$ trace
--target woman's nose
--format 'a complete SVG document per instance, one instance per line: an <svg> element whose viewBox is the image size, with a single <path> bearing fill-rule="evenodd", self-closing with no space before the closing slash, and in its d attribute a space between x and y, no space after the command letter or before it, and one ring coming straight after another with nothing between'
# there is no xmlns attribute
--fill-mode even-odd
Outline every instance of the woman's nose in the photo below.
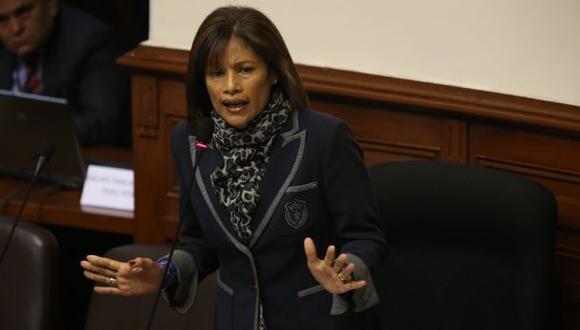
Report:
<svg viewBox="0 0 580 330"><path fill-rule="evenodd" d="M226 78L226 82L225 86L224 91L227 94L235 94L239 92L241 90L239 78L236 74L232 73L228 73Z"/></svg>

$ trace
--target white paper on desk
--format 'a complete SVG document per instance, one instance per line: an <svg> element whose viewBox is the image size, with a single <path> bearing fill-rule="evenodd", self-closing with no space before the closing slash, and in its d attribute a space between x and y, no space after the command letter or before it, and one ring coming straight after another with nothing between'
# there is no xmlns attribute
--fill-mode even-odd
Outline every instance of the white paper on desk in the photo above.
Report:
<svg viewBox="0 0 580 330"><path fill-rule="evenodd" d="M96 165L89 165L87 171L80 202L81 206L98 207L134 212L134 174L133 170L128 169Z"/></svg>

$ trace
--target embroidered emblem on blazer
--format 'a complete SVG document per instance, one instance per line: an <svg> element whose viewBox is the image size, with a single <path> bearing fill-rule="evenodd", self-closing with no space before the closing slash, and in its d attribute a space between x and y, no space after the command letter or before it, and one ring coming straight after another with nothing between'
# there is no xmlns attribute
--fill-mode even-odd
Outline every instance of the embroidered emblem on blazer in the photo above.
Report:
<svg viewBox="0 0 580 330"><path fill-rule="evenodd" d="M307 203L304 201L296 199L288 202L284 205L285 211L285 219L289 226L293 228L297 229L301 227L307 222L308 216Z"/></svg>

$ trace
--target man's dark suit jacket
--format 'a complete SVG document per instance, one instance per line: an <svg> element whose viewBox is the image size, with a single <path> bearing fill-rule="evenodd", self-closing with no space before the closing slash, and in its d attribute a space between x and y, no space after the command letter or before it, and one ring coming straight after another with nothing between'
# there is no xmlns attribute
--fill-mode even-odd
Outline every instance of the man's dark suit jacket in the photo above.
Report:
<svg viewBox="0 0 580 330"><path fill-rule="evenodd" d="M216 329L221 330L255 330L260 298L268 330L315 330L360 329L359 313L331 314L335 297L323 289L308 270L303 244L305 237L311 237L315 242L319 258L323 258L329 245L335 244L340 252L358 257L371 273L381 264L386 254L386 244L375 210L375 204L361 152L345 123L333 117L309 110L295 112L273 142L269 162L260 187L260 202L254 215L252 237L248 245L241 243L234 231L228 214L220 204L209 176L222 161L221 153L210 146L200 160L198 169L193 176L192 159L196 159L195 137L188 130L188 125L184 123L177 126L172 136L172 149L181 188L181 219L183 223L182 236L174 257L178 270L179 285L173 298L176 309L182 311L190 305L195 293L197 281L219 268L216 313ZM367 296L352 298L363 304L372 304Z"/></svg>
<svg viewBox="0 0 580 330"><path fill-rule="evenodd" d="M82 145L108 145L117 143L122 133L120 129L130 130L130 127L120 127L122 118L128 118L123 112L128 112L128 81L115 64L117 54L110 29L100 21L76 9L61 3L59 13L56 18L53 30L42 52L43 82L43 95L66 98L74 111L75 129ZM13 83L12 74L18 58L0 45L0 88L11 90Z"/></svg>

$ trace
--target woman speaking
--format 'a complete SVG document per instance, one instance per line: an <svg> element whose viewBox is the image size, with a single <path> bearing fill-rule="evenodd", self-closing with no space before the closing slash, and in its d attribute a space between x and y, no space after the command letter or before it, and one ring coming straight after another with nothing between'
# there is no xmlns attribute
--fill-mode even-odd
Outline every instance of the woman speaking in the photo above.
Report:
<svg viewBox="0 0 580 330"><path fill-rule="evenodd" d="M308 109L307 97L287 48L278 30L264 14L252 8L228 6L216 9L201 24L192 45L187 74L188 122L178 125L173 132L171 146L181 189L180 199L182 231L162 289L176 311L186 312L193 302L198 282L211 273L218 271L218 287L216 311L216 329L221 330L360 329L357 312L378 303L371 275L382 263L386 254L386 244L375 209L374 200L360 150L344 121ZM159 288L167 258L156 261L146 258L135 258L127 263L91 255L81 262L86 277L107 286L95 286L95 292L128 296L151 293ZM202 122L211 122L212 130L209 141L199 140L203 133L199 128ZM206 148L200 158L200 147Z"/></svg>

